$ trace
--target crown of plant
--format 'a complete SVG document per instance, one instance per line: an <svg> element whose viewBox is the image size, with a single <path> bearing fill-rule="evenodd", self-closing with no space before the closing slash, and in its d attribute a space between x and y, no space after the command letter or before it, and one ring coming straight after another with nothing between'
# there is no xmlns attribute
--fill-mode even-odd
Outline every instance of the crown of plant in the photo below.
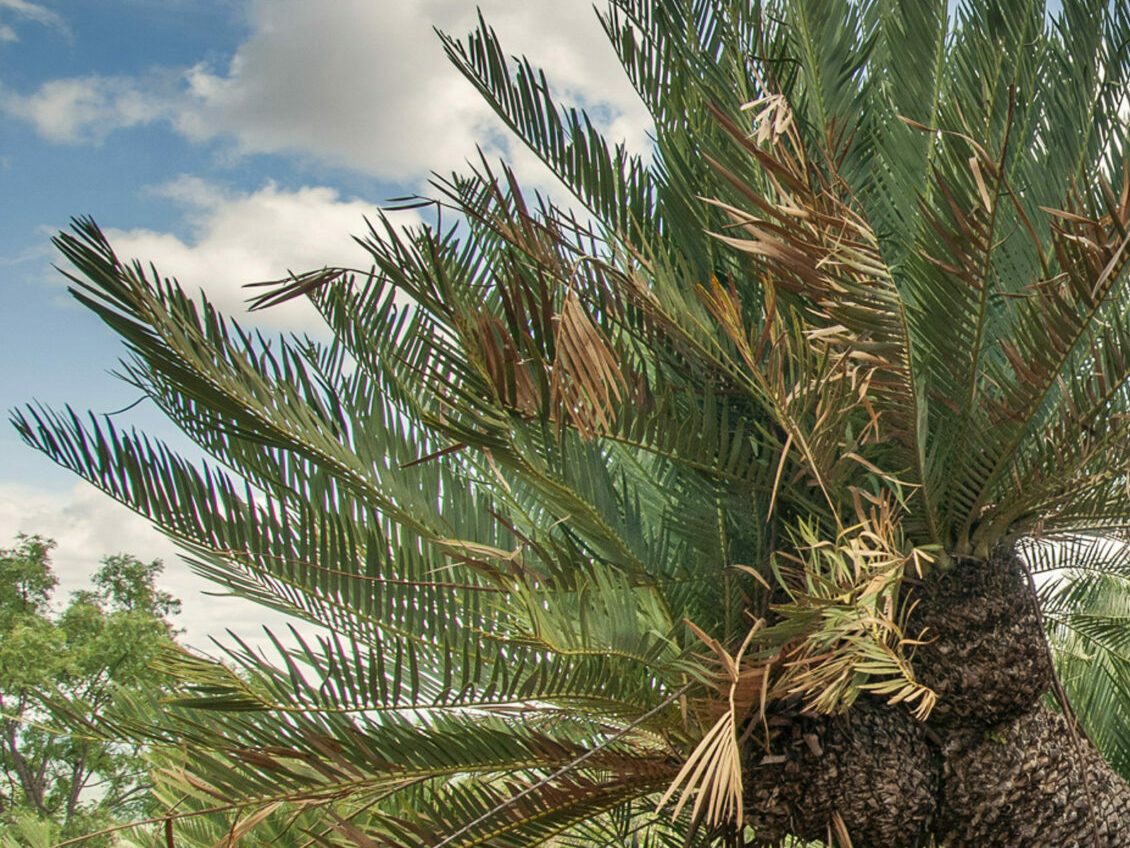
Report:
<svg viewBox="0 0 1130 848"><path fill-rule="evenodd" d="M486 22L463 41L442 35L449 57L576 198L569 209L524 194L512 170L486 161L432 184L429 223L404 231L380 214L363 239L373 270L324 269L266 286L257 307L305 295L325 318L330 340L262 338L139 262L119 258L90 219L57 238L77 298L109 324L130 351L121 371L211 457L200 463L107 420L32 407L13 415L23 438L150 519L185 548L196 570L231 590L320 626L317 636L274 637L274 658L236 642L222 663L181 653L166 660L186 691L159 719L142 704L102 728L152 736L163 762L161 791L186 838L215 841L217 830L347 845L511 845L682 844L691 823L702 824L689 844L741 838L745 747L771 749L773 708L840 714L864 696L930 714L937 697L914 673L913 581L1024 538L1120 531L1130 515L1126 264L1130 239L1130 172L1125 163L1130 20L1119 4L1071 2L1049 20L1041 3L968 1L949 15L946 2L614 2L600 20L654 121L654 148L645 156L608 142L584 111L557 104L546 76L526 60L511 62ZM1063 595L1053 624L1075 634ZM1111 572L1115 555L1093 548L1094 563Z"/></svg>

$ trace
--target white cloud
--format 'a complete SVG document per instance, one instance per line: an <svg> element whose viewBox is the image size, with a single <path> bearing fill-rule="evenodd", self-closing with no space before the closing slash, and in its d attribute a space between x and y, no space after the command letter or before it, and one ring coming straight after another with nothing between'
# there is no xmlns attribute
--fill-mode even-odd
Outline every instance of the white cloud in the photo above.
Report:
<svg viewBox="0 0 1130 848"><path fill-rule="evenodd" d="M23 21L29 21L69 34L69 30L63 18L53 11L39 4L30 2L26 0L0 0L0 16L14 18ZM17 41L18 37L13 28L8 25L0 25L0 41Z"/></svg>
<svg viewBox="0 0 1130 848"><path fill-rule="evenodd" d="M502 126L478 94L447 60L432 29L433 25L460 36L475 26L475 8L461 0L418 0L414 2L375 4L367 0L341 0L332 4L312 4L299 0L252 3L250 15L252 35L238 50L226 71L216 72L200 65L188 74L190 98L179 119L182 130L194 137L232 136L245 152L299 152L359 169L384 178L418 183L431 170L461 169L465 160L474 157L477 142L495 153L513 152L503 138ZM622 72L587 0L486 1L481 5L486 19L498 32L505 50L527 54L545 68L559 98L592 106L617 137L624 137L632 148L645 151L650 121Z"/></svg>
<svg viewBox="0 0 1130 848"><path fill-rule="evenodd" d="M112 131L148 123L170 114L171 105L168 96L160 93L165 86L155 77L144 82L124 77L90 76L51 80L31 94L23 95L10 92L0 92L0 105L6 113L29 122L43 138L56 143L99 143Z"/></svg>
<svg viewBox="0 0 1130 848"><path fill-rule="evenodd" d="M475 8L462 0L410 0L400 3L374 3L369 0L310 3L306 0L252 0L247 14L251 33L224 68L200 64L187 70L155 72L143 79L91 76L49 81L30 94L9 93L0 100L3 111L32 123L43 137L56 142L99 142L112 130L165 120L193 140L231 142L240 153L284 153L354 169L401 185L420 186L432 171L464 170L465 161L476 158L476 145L516 162L529 187L548 189L556 182L508 132L475 90L446 59L433 26L460 36L476 27ZM623 74L587 0L484 0L482 10L509 53L524 53L545 68L558 101L586 106L614 141L624 140L634 151L649 151L650 118Z"/></svg>
<svg viewBox="0 0 1130 848"><path fill-rule="evenodd" d="M88 587L88 581L105 555L129 553L145 561L161 559L166 567L159 581L161 587L182 600L182 611L174 623L185 630L183 642L199 649L210 650L209 636L224 639L227 628L255 644L267 644L261 629L264 624L281 631L288 618L242 599L203 594L221 589L194 574L179 555L175 545L143 519L84 482L65 493L53 494L18 484L0 483L0 549L14 546L17 533L36 534L55 539L58 544L52 554L53 569L61 581L56 597L63 602L70 592Z"/></svg>
<svg viewBox="0 0 1130 848"><path fill-rule="evenodd" d="M211 300L227 314L243 317L250 292L242 286L250 282L285 278L291 272L297 273L329 266L369 268L371 259L350 237L366 231L365 216L374 217L376 206L357 198L343 198L333 189L315 186L288 191L270 183L251 193L235 193L195 177L182 177L156 190L184 207L190 236L186 241L176 234L145 229L109 230L107 234L119 255L153 263L162 275L176 277L187 292L203 289ZM276 329L316 331L322 323L304 300L296 300L254 314L254 323ZM400 221L407 224L417 220L415 215L403 212Z"/></svg>

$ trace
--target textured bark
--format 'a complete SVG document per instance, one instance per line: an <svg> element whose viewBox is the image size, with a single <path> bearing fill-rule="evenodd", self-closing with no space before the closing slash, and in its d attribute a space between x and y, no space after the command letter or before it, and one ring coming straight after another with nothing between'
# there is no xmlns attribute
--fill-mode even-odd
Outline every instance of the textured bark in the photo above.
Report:
<svg viewBox="0 0 1130 848"><path fill-rule="evenodd" d="M942 799L937 828L940 848L991 846L995 848L1093 848L1092 821L1097 825L1100 848L1124 848L1130 844L1130 789L1110 768L1090 744L1080 738L1078 753L1066 719L1039 705L1031 711L988 730L953 731L946 740ZM1088 798L1093 806L1093 819L1088 807Z"/></svg>
<svg viewBox="0 0 1130 848"><path fill-rule="evenodd" d="M919 648L913 661L918 680L936 691L939 700L930 720L934 726L983 726L999 722L1028 711L1052 685L1052 671L1045 638L1031 594L1023 563L1012 551L1000 550L988 561L966 559L958 561L953 568L915 590L916 605L909 621L910 634L922 633L927 643Z"/></svg>
<svg viewBox="0 0 1130 848"><path fill-rule="evenodd" d="M931 835L938 848L1112 848L1130 847L1130 788L1085 740L1073 734L1065 718L1041 705L1053 681L1049 653L1022 562L1012 551L997 551L987 562L967 559L915 589L918 605L910 619L913 633L924 627L927 641L913 658L916 677L936 690L940 701L927 727L901 709L861 699L843 718L814 717L786 710L775 718L772 756L751 744L746 766L746 815L761 844L775 844L787 835L823 841L834 815L842 817L855 848L912 848L926 844Z"/></svg>
<svg viewBox="0 0 1130 848"><path fill-rule="evenodd" d="M903 709L861 701L846 715L838 717L793 716L776 719L785 725L774 737L772 755L751 747L746 773L746 814L761 844L774 844L788 834L810 840L824 840L834 813L841 815L856 848L913 848L922 845L935 810L940 774L939 760L927 743L926 728Z"/></svg>

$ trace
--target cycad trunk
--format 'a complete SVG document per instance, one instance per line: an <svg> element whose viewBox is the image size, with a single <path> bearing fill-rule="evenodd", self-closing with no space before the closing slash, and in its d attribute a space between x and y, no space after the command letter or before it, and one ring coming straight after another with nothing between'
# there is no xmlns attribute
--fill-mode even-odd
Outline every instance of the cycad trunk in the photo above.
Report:
<svg viewBox="0 0 1130 848"><path fill-rule="evenodd" d="M876 703L859 703L845 716L832 719L801 716L782 719L772 756L751 748L747 772L747 814L762 843L771 844L789 834L811 840L825 839L841 820L855 848L915 848L931 844L944 848L1120 848L1130 845L1130 788L1065 718L1042 705L1053 680L1049 653L1022 564L1015 554L1002 551L986 562L967 560L918 589L920 600L911 624L931 641L915 657L916 674L939 693L939 704L927 725L915 721L905 710Z"/></svg>

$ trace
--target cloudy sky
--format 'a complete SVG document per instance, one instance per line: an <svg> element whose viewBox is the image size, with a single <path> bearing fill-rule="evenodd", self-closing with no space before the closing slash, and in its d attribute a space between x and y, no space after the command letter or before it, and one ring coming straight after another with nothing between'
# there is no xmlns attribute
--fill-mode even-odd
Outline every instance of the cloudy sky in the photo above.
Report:
<svg viewBox="0 0 1130 848"><path fill-rule="evenodd" d="M430 172L459 170L481 144L490 155L511 160L528 186L554 192L553 181L511 137L443 56L432 27L462 36L476 24L472 0L0 0L0 289L4 319L0 404L7 410L31 400L112 413L137 399L128 387L109 376L121 352L107 330L68 299L48 241L73 215L90 214L111 234L119 254L143 258L192 289L202 289L232 314L243 312L242 282L276 278L294 270L365 261L349 237L364 230L363 218L389 198L423 190ZM166 560L166 585L186 601L181 623L197 646L230 626L247 635L261 615L235 602L208 598L166 541L139 519L26 448L7 425L0 432L0 548L12 545L17 532L49 534L60 542L54 559L65 589L78 588L101 556L122 551ZM649 127L645 112L620 73L588 0L481 0L479 5L510 53L525 53L546 69L558 98L591 108L610 136L644 150ZM300 305L257 318L271 332L311 332L310 315ZM143 405L115 419L167 437L169 428Z"/></svg>

